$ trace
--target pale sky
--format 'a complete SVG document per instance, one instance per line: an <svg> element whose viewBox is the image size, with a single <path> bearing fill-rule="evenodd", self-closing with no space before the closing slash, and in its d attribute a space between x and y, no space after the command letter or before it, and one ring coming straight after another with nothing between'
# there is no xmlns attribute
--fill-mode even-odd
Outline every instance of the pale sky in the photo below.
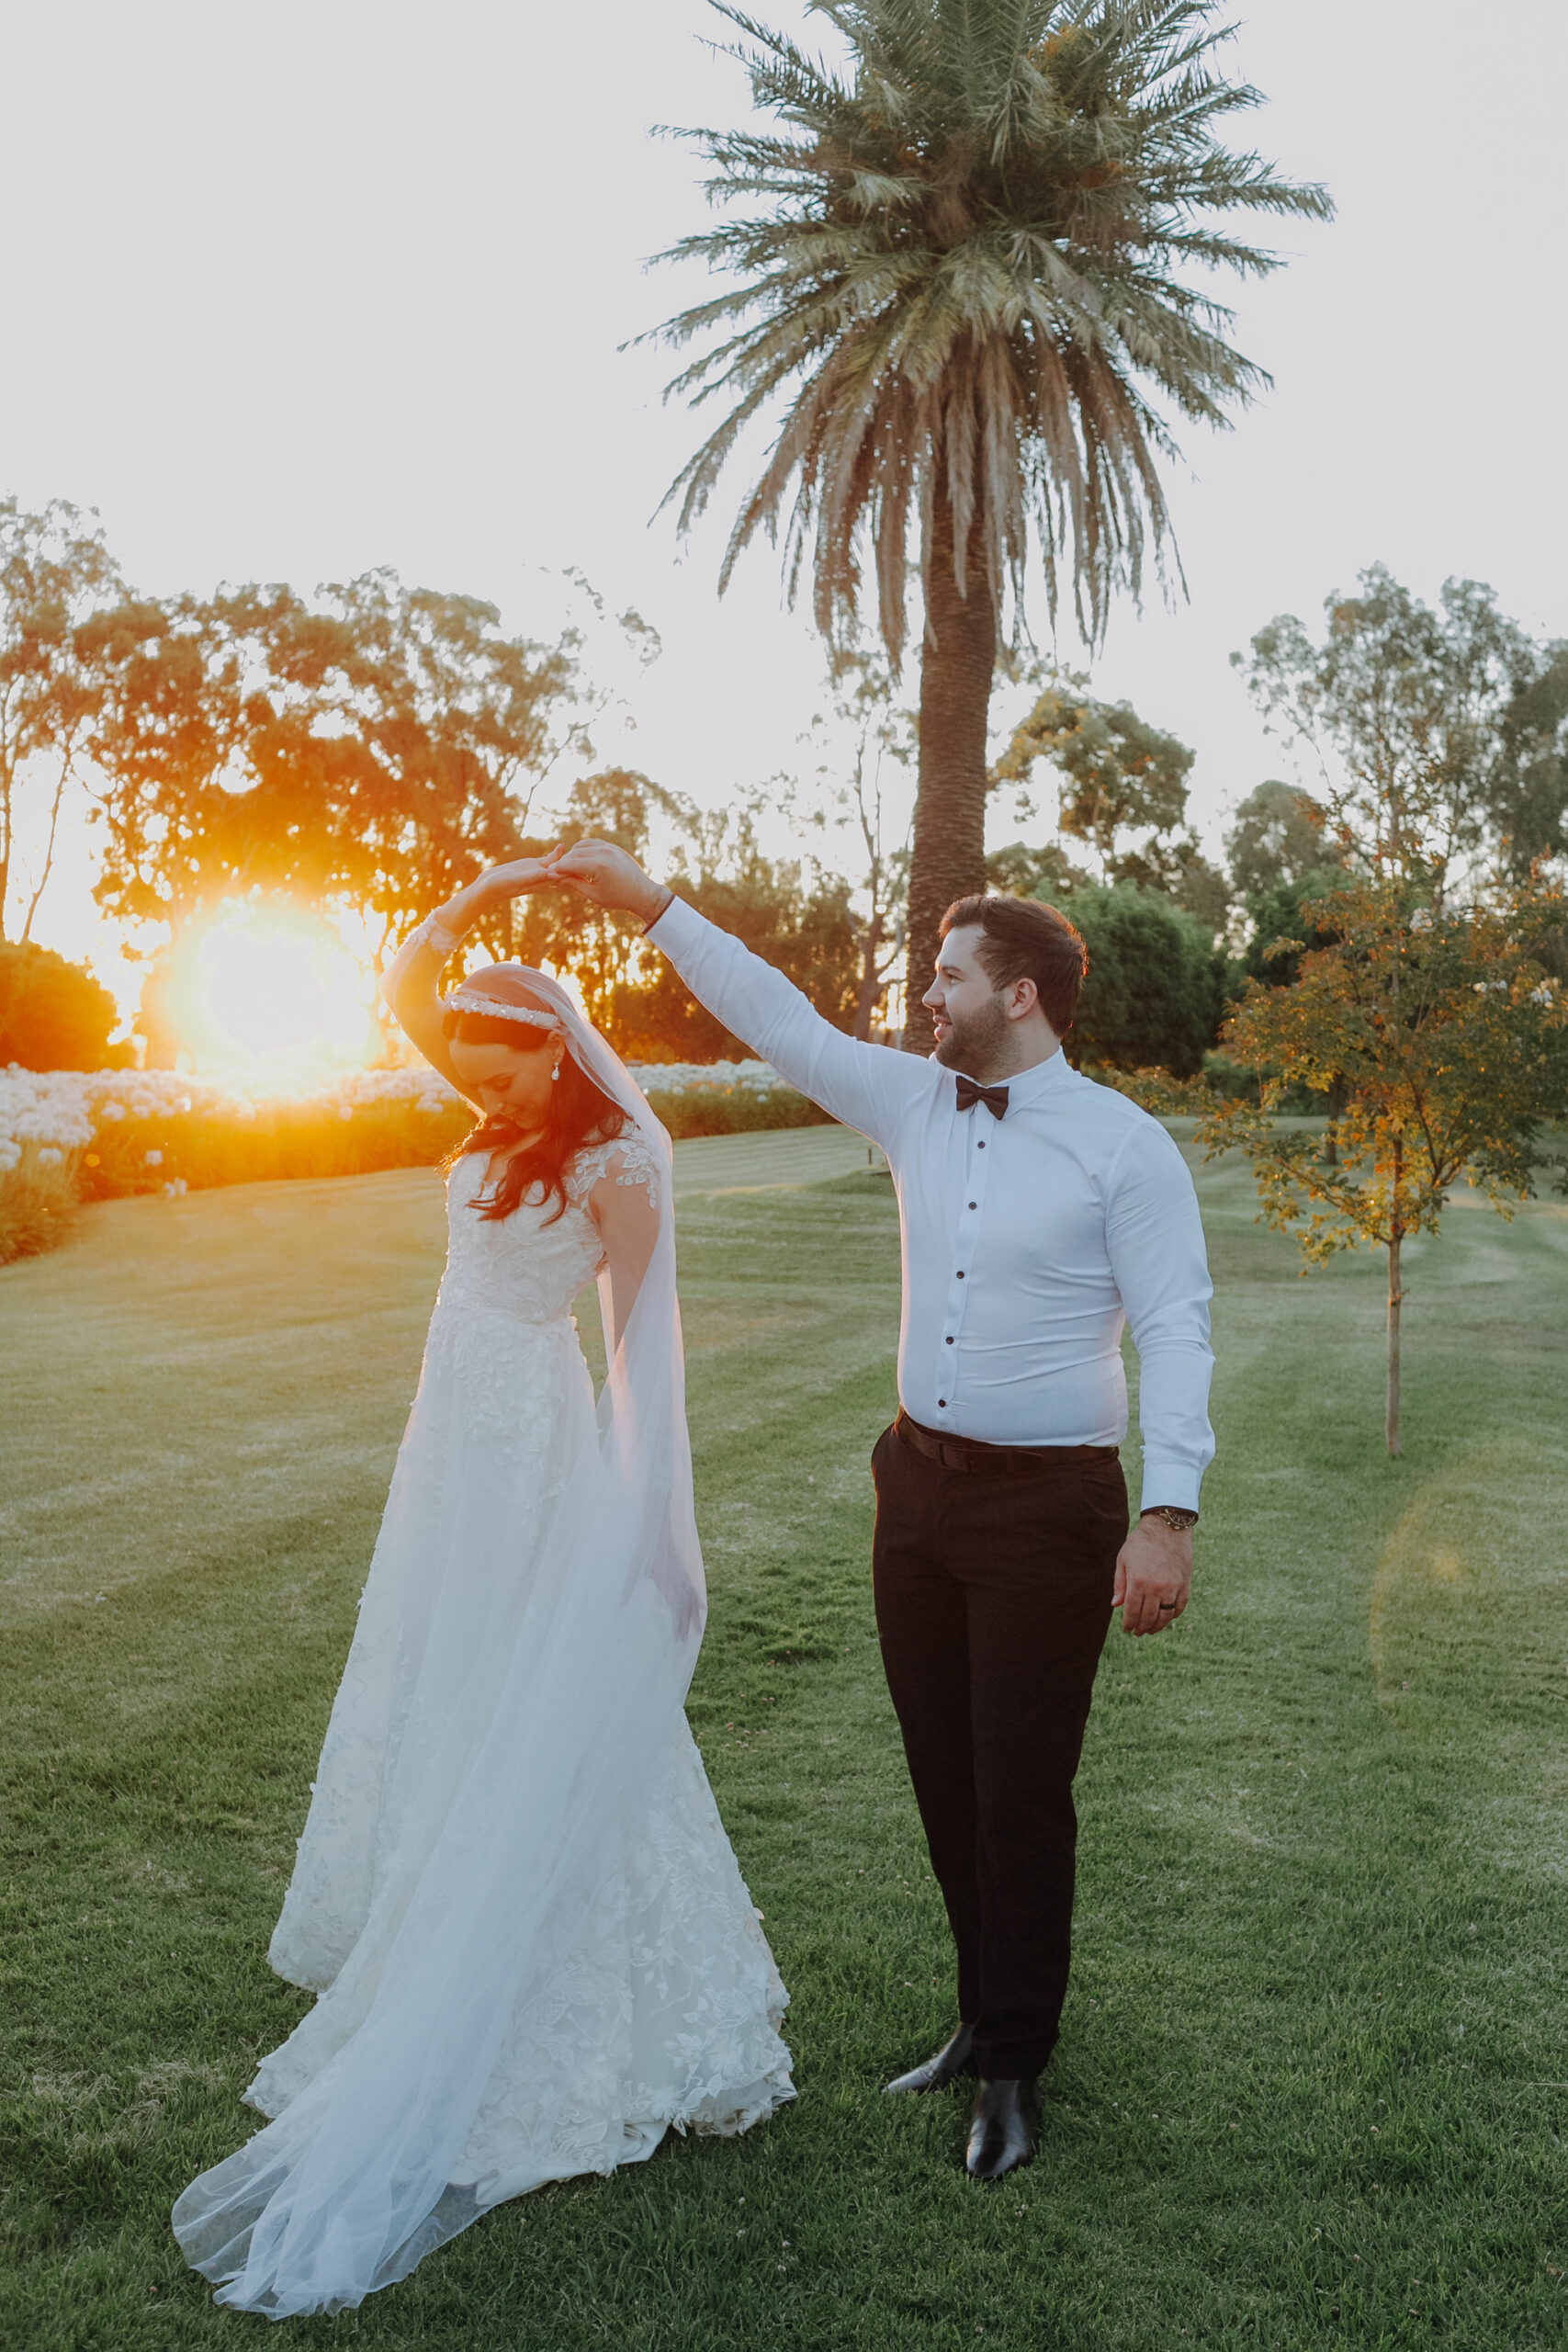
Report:
<svg viewBox="0 0 1568 2352"><path fill-rule="evenodd" d="M650 127L744 119L745 77L703 44L724 28L698 0L614 0L545 9L534 0L0 0L0 266L7 344L0 379L0 490L96 506L130 579L155 593L254 579L311 586L387 563L412 582L491 597L513 627L547 628L564 567L579 566L614 606L633 603L663 634L664 655L636 688L637 737L604 746L711 806L783 769L809 767L797 739L821 703L822 655L807 617L783 611L775 560L760 547L722 604L714 593L719 553L744 474L684 554L654 508L699 434L696 418L659 400L670 359L618 346L706 287L641 264L705 217L691 152ZM1229 435L1188 433L1171 492L1191 598L1177 613L1118 611L1094 683L1194 746L1193 811L1213 846L1235 802L1282 762L1252 718L1227 656L1278 610L1309 615L1375 560L1431 596L1450 573L1484 578L1530 629L1566 636L1563 244L1568 209L1568 9L1543 0L1240 0L1230 59L1270 102L1232 128L1296 177L1325 180L1340 207L1337 224L1260 232L1295 256L1267 286L1235 288L1239 342L1277 380ZM75 841L44 904L38 935L112 972ZM822 20L759 0L758 13L826 48Z"/></svg>

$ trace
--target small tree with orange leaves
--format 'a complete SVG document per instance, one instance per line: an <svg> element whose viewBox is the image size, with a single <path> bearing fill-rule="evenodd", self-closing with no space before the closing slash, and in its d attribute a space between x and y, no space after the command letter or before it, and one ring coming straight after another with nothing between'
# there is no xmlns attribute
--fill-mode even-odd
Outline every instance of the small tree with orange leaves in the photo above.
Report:
<svg viewBox="0 0 1568 2352"><path fill-rule="evenodd" d="M1310 908L1316 938L1280 944L1304 950L1295 985L1270 989L1254 980L1224 1035L1227 1050L1259 1074L1261 1104L1230 1103L1208 1115L1197 1132L1211 1155L1239 1148L1251 1157L1267 1224L1299 1234L1307 1272L1342 1249L1363 1243L1388 1251L1386 1440L1390 1454L1400 1454L1401 1247L1420 1231L1436 1235L1451 1188L1467 1178L1506 1216L1534 1190L1539 1127L1568 1104L1568 998L1551 968L1561 961L1564 894L1538 873L1524 887L1478 899L1461 912L1413 902L1408 881L1386 875L1354 877ZM1315 1131L1278 1125L1273 1115L1286 1093L1303 1089L1337 1100L1337 1155L1325 1159Z"/></svg>

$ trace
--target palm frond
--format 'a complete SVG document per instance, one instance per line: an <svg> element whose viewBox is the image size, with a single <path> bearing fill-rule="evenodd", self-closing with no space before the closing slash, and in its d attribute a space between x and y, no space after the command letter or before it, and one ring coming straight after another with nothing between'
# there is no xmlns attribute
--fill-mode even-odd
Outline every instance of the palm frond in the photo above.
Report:
<svg viewBox="0 0 1568 2352"><path fill-rule="evenodd" d="M816 11L844 45L842 66L831 66L728 0L715 0L760 110L782 129L693 132L720 219L656 258L704 264L729 282L655 331L670 347L706 345L671 383L667 396L724 403L724 416L671 487L682 532L700 517L743 436L765 412L778 417L768 458L737 514L723 558L721 585L760 530L779 547L792 599L810 571L815 616L829 638L852 628L868 564L875 571L878 624L895 663L903 650L912 548L926 566L937 487L952 510L959 587L964 593L973 524L992 596L1020 621L1032 560L1043 574L1051 613L1066 582L1086 636L1099 638L1118 589L1139 594L1148 567L1180 582L1158 468L1175 453L1163 409L1207 425L1224 425L1269 379L1232 344L1232 312L1192 282L1193 272L1265 276L1278 254L1234 232L1235 215L1327 220L1333 206L1323 188L1289 182L1258 153L1225 149L1216 126L1259 97L1220 70L1216 53L1233 34L1210 0L817 0Z"/></svg>

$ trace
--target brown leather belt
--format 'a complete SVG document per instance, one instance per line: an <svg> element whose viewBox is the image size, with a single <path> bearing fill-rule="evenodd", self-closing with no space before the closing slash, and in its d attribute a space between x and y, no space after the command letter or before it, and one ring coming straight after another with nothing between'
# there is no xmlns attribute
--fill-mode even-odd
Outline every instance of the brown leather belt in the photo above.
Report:
<svg viewBox="0 0 1568 2352"><path fill-rule="evenodd" d="M962 1440L932 1430L915 1421L900 1408L894 1425L896 1435L913 1450L946 1468L964 1473L997 1476L1019 1476L1075 1464L1118 1458L1117 1447L1094 1445L1021 1447L994 1445L982 1441Z"/></svg>

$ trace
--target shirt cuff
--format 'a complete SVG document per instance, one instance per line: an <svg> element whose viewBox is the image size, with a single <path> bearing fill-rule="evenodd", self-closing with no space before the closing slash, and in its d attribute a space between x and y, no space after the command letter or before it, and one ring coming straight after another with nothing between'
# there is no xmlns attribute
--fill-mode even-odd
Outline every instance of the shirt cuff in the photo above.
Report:
<svg viewBox="0 0 1568 2352"><path fill-rule="evenodd" d="M672 894L667 906L643 928L642 935L668 954L675 951L681 926L678 921L672 924L671 920L677 913L691 916L695 910L688 909L677 896Z"/></svg>
<svg viewBox="0 0 1568 2352"><path fill-rule="evenodd" d="M1164 1460L1145 1458L1142 1484L1140 1511L1164 1507L1198 1511L1200 1508L1200 1491L1201 1473L1190 1465L1168 1459Z"/></svg>

